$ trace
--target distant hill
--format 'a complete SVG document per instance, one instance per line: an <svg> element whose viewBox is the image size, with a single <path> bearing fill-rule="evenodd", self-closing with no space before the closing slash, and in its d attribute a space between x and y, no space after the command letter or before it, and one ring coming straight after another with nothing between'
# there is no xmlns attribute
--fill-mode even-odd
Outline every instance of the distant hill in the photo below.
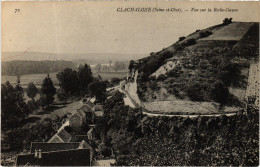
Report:
<svg viewBox="0 0 260 167"><path fill-rule="evenodd" d="M76 64L70 61L61 61L63 60L55 61L51 61L47 60L43 61L27 61L15 60L17 61L2 62L1 67L2 65L2 75L13 75L18 76L16 75L33 74L44 74L61 71L65 69L66 68L72 68L72 69L76 68Z"/></svg>
<svg viewBox="0 0 260 167"><path fill-rule="evenodd" d="M239 22L234 22L229 24L221 24L201 30L198 30L186 37L182 37L179 41L168 47L156 53L151 53L150 56L136 60L132 65L133 72L137 69L139 73L137 81L138 87L137 92L141 100L148 102L180 99L184 100L218 102L227 105L242 105L242 101L245 96L247 86L248 72L251 61L258 61L259 53L259 23Z"/></svg>
<svg viewBox="0 0 260 167"><path fill-rule="evenodd" d="M110 60L115 61L126 61L138 59L148 55L142 54L130 54L110 53L96 53L76 54L65 54L67 53L61 54L52 53L32 52L25 52L27 53L21 52L3 52L2 55L2 61L23 60L31 60L35 61L48 60L53 60L51 61L57 60L61 60L74 61L75 63L82 62L88 62L88 64L106 63Z"/></svg>

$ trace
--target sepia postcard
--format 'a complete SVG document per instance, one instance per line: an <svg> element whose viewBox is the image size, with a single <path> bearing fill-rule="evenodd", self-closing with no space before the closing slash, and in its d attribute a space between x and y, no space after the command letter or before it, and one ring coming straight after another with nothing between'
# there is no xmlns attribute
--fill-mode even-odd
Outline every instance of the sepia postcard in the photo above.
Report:
<svg viewBox="0 0 260 167"><path fill-rule="evenodd" d="M252 1L237 2L223 1L203 2L199 1L54 1L4 1L1 10L1 158L1 166L259 166L259 37L260 3Z"/></svg>

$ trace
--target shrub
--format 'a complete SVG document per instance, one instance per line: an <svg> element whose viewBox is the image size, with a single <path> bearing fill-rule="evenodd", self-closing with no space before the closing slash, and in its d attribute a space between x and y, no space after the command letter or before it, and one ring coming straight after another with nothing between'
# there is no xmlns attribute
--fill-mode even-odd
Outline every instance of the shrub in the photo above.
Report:
<svg viewBox="0 0 260 167"><path fill-rule="evenodd" d="M68 94L62 89L58 89L57 94L58 99L61 101L67 100L68 98Z"/></svg>
<svg viewBox="0 0 260 167"><path fill-rule="evenodd" d="M183 46L190 46L196 44L196 40L194 38L190 38L192 39L188 39L184 44L183 42Z"/></svg>
<svg viewBox="0 0 260 167"><path fill-rule="evenodd" d="M210 31L203 31L199 33L200 38L204 38L210 36L208 35L212 35L212 32Z"/></svg>
<svg viewBox="0 0 260 167"><path fill-rule="evenodd" d="M28 101L27 105L30 112L32 112L38 109L40 105L38 101L37 101L32 100Z"/></svg>
<svg viewBox="0 0 260 167"><path fill-rule="evenodd" d="M225 18L223 21L223 25L227 25L232 23L232 18Z"/></svg>
<svg viewBox="0 0 260 167"><path fill-rule="evenodd" d="M118 78L112 78L111 81L112 84L116 85L120 83L120 79Z"/></svg>
<svg viewBox="0 0 260 167"><path fill-rule="evenodd" d="M157 78L158 81L164 81L166 78L166 76L162 74L160 74Z"/></svg>
<svg viewBox="0 0 260 167"><path fill-rule="evenodd" d="M179 42L184 40L186 38L183 36L178 38L180 39L178 40Z"/></svg>

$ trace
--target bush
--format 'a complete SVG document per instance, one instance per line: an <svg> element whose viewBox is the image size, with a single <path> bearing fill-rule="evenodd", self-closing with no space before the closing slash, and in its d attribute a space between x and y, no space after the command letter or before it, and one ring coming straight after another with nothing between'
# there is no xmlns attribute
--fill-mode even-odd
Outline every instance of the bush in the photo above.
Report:
<svg viewBox="0 0 260 167"><path fill-rule="evenodd" d="M112 78L111 81L112 84L116 85L120 83L120 79L118 78Z"/></svg>
<svg viewBox="0 0 260 167"><path fill-rule="evenodd" d="M188 39L185 43L181 44L184 46L190 46L196 44L196 40L194 38L190 38L192 39Z"/></svg>
<svg viewBox="0 0 260 167"><path fill-rule="evenodd" d="M232 23L232 18L225 18L223 21L223 25L227 25Z"/></svg>
<svg viewBox="0 0 260 167"><path fill-rule="evenodd" d="M30 112L32 112L38 109L39 109L40 105L38 101L31 100L29 101L28 101L27 105Z"/></svg>
<svg viewBox="0 0 260 167"><path fill-rule="evenodd" d="M180 39L178 40L179 42L184 40L186 38L183 36L178 38Z"/></svg>
<svg viewBox="0 0 260 167"><path fill-rule="evenodd" d="M204 99L203 93L203 89L201 85L199 84L195 84L191 85L188 89L187 92L188 97L193 101L203 101Z"/></svg>
<svg viewBox="0 0 260 167"><path fill-rule="evenodd" d="M59 90L58 88L57 95L57 96L60 101L64 101L68 99L68 95L61 87Z"/></svg>
<svg viewBox="0 0 260 167"><path fill-rule="evenodd" d="M203 31L199 33L200 38L204 38L210 36L208 35L212 35L212 32L210 31Z"/></svg>
<svg viewBox="0 0 260 167"><path fill-rule="evenodd" d="M164 81L166 78L166 76L162 74L160 74L157 78L158 81Z"/></svg>

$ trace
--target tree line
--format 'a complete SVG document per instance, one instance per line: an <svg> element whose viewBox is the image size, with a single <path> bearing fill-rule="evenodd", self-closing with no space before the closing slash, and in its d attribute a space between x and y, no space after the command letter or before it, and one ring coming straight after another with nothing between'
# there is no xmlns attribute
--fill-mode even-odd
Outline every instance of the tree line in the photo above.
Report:
<svg viewBox="0 0 260 167"><path fill-rule="evenodd" d="M85 64L78 67L78 71L67 68L61 72L56 75L59 81L60 89L56 90L51 79L48 74L43 80L42 87L38 90L33 82L29 82L27 90L23 89L20 84L20 79L21 78L17 77L17 84L14 88L9 81L1 85L1 97L2 113L1 111L3 129L8 130L17 127L26 119L28 115L40 108L45 109L49 107L53 103L55 99L56 94L59 101L66 101L69 97L76 96L84 97L86 94L90 97L95 97L97 101L101 102L105 101L107 96L106 92L106 88L108 84L106 81L103 81L99 78L94 78L89 65ZM26 104L24 96L25 92L30 99ZM35 98L37 94L40 94L40 98L36 100Z"/></svg>
<svg viewBox="0 0 260 167"><path fill-rule="evenodd" d="M54 61L46 61L48 60L42 61L26 61L16 60L18 61L3 62L2 65L2 74L5 75L18 75L33 74L50 73L60 71L67 67L73 68L74 69L75 68L75 64L70 61L64 61L60 60Z"/></svg>

